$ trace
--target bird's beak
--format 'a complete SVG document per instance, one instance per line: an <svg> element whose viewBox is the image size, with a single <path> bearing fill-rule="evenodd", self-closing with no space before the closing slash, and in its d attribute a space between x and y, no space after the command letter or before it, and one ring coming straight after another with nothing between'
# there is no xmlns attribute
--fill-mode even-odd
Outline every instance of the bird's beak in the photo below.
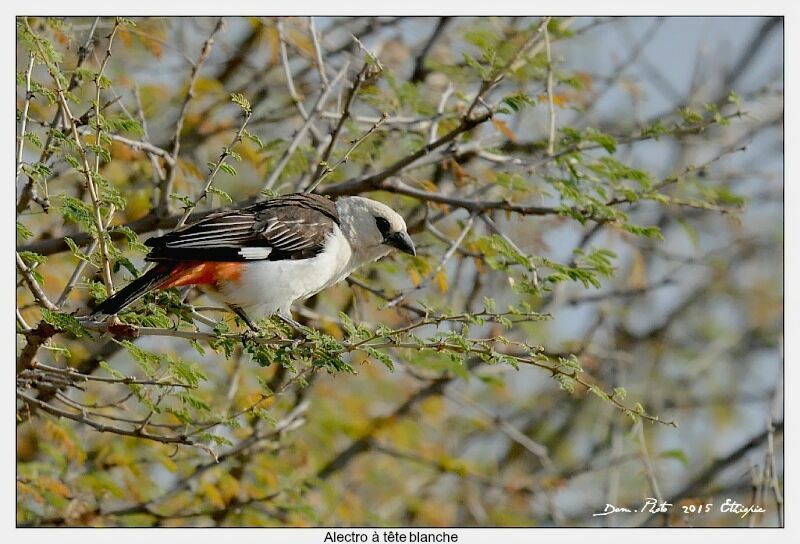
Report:
<svg viewBox="0 0 800 544"><path fill-rule="evenodd" d="M416 252L414 244L407 232L403 231L399 231L388 235L384 240L385 244L396 248L405 253L415 256Z"/></svg>

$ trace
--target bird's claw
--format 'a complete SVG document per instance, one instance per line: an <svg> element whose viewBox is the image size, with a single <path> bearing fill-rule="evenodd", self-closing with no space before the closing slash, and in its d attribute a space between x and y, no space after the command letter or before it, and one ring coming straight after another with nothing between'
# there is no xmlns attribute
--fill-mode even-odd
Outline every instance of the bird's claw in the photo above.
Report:
<svg viewBox="0 0 800 544"><path fill-rule="evenodd" d="M261 334L260 330L256 328L248 327L241 334L242 340L245 344L249 342L255 341Z"/></svg>
<svg viewBox="0 0 800 544"><path fill-rule="evenodd" d="M298 322L292 318L288 316L278 314L278 318L291 328L295 333L303 334L303 326Z"/></svg>

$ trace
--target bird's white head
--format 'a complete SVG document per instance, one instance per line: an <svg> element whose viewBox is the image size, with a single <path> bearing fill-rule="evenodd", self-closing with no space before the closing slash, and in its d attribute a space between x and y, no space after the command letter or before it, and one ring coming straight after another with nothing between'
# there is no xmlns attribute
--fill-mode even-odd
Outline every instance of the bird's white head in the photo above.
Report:
<svg viewBox="0 0 800 544"><path fill-rule="evenodd" d="M412 255L417 255L413 242L408 234L406 224L402 216L389 207L379 202L364 197L352 196L337 199L336 204L340 220L341 229L353 249L356 260L363 263L375 260L387 254L391 249L395 248Z"/></svg>

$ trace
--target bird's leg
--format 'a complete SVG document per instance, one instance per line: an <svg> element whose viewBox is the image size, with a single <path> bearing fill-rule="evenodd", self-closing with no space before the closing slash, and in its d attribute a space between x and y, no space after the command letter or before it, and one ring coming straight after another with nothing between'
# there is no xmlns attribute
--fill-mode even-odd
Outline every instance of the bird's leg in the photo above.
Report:
<svg viewBox="0 0 800 544"><path fill-rule="evenodd" d="M234 305L229 305L230 309L238 316L243 320L248 327L253 333L257 334L262 333L260 329L250 318L244 311L241 307Z"/></svg>
<svg viewBox="0 0 800 544"><path fill-rule="evenodd" d="M292 342L291 347L292 350L296 349L305 339L305 335L303 332L301 324L292 318L290 311L279 311L276 315L295 332L295 337Z"/></svg>
<svg viewBox="0 0 800 544"><path fill-rule="evenodd" d="M302 326L300 323L293 319L290 313L280 312L276 314L281 320L295 331L295 332L302 333Z"/></svg>

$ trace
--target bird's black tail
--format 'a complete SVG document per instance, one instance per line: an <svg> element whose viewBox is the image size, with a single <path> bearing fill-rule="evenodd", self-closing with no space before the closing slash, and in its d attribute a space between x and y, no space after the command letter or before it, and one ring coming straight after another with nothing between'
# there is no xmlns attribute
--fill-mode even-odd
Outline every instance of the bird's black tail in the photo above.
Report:
<svg viewBox="0 0 800 544"><path fill-rule="evenodd" d="M131 282L124 288L114 294L99 305L92 314L92 316L109 315L115 314L130 304L137 300L151 289L162 283L173 271L175 267L170 264L164 263L158 265L140 277Z"/></svg>

